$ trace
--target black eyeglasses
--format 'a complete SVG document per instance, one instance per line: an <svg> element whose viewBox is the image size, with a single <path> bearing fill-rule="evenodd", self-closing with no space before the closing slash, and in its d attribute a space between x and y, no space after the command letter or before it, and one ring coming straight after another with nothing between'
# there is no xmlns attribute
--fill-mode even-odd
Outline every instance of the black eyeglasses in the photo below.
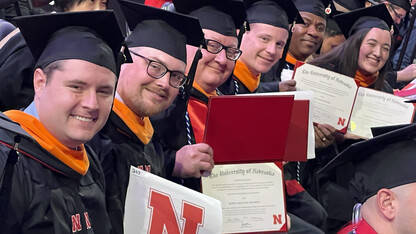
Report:
<svg viewBox="0 0 416 234"><path fill-rule="evenodd" d="M218 54L223 48L226 52L226 58L233 61L237 60L240 56L242 52L242 51L237 48L225 46L215 40L207 39L206 42L206 47L205 49L209 52L214 54Z"/></svg>
<svg viewBox="0 0 416 234"><path fill-rule="evenodd" d="M178 88L184 85L187 80L187 79L186 75L181 72L177 71L172 71L168 69L165 65L157 61L149 59L150 58L145 57L130 50L131 53L135 55L144 59L148 60L147 70L147 74L153 78L157 79L161 78L168 72L170 72L169 84L173 87Z"/></svg>
<svg viewBox="0 0 416 234"><path fill-rule="evenodd" d="M394 7L390 2L389 4L388 4L391 9L397 18L401 20L405 17L405 15L401 15L397 13Z"/></svg>

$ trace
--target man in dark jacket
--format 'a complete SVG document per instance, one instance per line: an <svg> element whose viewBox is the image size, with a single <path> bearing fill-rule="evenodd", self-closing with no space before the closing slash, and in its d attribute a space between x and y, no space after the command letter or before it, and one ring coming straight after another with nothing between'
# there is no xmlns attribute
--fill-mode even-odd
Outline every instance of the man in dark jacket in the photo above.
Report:
<svg viewBox="0 0 416 234"><path fill-rule="evenodd" d="M0 207L1 211L0 224L4 233L111 233L110 221L106 212L104 176L99 161L89 148L84 146L104 125L111 110L119 68L115 58L121 58L120 49L123 38L113 12L102 12L62 13L22 18L17 21L23 35L37 62L33 77L35 96L34 101L23 111L11 110L1 116L0 142L2 181L0 193Z"/></svg>
<svg viewBox="0 0 416 234"><path fill-rule="evenodd" d="M113 108L107 123L100 133L91 141L91 146L97 151L103 166L105 173L107 189L107 208L116 233L123 233L123 218L125 201L129 178L130 166L137 167L162 177L176 176L181 178L201 176L201 171L209 171L213 168L212 149L206 144L198 144L184 147L175 151L164 151L162 143L154 132L150 117L166 109L172 102L177 95L179 89L187 80L184 74L186 65L186 43L199 47L204 38L198 19L128 1L120 1L120 5L132 32L127 38L126 42L133 58L133 63L122 66ZM169 155L172 160L164 162L165 154Z"/></svg>

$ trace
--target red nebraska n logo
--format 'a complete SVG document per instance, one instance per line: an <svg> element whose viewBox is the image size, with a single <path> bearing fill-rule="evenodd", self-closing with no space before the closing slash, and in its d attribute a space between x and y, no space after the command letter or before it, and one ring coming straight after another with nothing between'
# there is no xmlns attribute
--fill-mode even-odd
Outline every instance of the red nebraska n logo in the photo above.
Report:
<svg viewBox="0 0 416 234"><path fill-rule="evenodd" d="M282 224L282 219L281 214L277 215L273 215L273 223L274 225L281 224Z"/></svg>
<svg viewBox="0 0 416 234"><path fill-rule="evenodd" d="M72 232L74 233L82 230L82 228L80 220L80 214L75 214L77 215L73 215L71 216L72 224Z"/></svg>
<svg viewBox="0 0 416 234"><path fill-rule="evenodd" d="M151 211L150 224L148 233L151 234L169 233L170 234L193 234L198 233L199 227L203 227L204 213L204 208L195 205L183 200L182 207L181 219L185 221L182 228L180 228L180 224L176 214L175 209L170 196L159 191L151 189L150 190L149 208L153 211Z"/></svg>
<svg viewBox="0 0 416 234"><path fill-rule="evenodd" d="M340 125L345 126L345 118L342 118L340 116L337 124Z"/></svg>

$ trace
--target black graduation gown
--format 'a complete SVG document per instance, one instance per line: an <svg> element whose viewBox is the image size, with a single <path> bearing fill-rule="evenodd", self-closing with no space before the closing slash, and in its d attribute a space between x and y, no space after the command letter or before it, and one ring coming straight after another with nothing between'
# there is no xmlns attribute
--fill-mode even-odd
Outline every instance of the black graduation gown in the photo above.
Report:
<svg viewBox="0 0 416 234"><path fill-rule="evenodd" d="M253 93L233 74L219 87L218 88L221 93L225 95L244 94L246 94Z"/></svg>
<svg viewBox="0 0 416 234"><path fill-rule="evenodd" d="M281 81L281 74L277 74L278 67L280 62L281 64L281 60L280 59L269 71L261 75L259 87L257 91L257 92L261 93L272 92L279 92L279 84ZM286 61L286 69L294 70L294 65Z"/></svg>
<svg viewBox="0 0 416 234"><path fill-rule="evenodd" d="M163 112L155 116L151 117L151 121L154 127L155 132L159 135L164 143L164 150L167 151L171 150L176 151L188 144L188 138L185 114L187 110L187 101L184 99L183 90L180 90L179 94L171 105ZM201 191L200 179L194 178L183 179L170 176L172 174L168 174L167 179L199 192ZM190 86L190 99L195 99L208 105L208 97L207 97L196 89ZM171 153L165 154L165 164L174 166L176 157ZM189 136L192 144L196 143L191 120L189 120L190 126L189 128L190 132Z"/></svg>
<svg viewBox="0 0 416 234"><path fill-rule="evenodd" d="M107 207L114 233L123 233L123 217L126 194L129 180L130 166L134 166L150 172L161 177L166 177L166 174L171 174L174 166L165 166L163 149L160 141L155 133L150 142L145 145L128 127L116 113L112 111L106 124L102 130L88 143L95 151L98 155L104 170L106 182Z"/></svg>
<svg viewBox="0 0 416 234"><path fill-rule="evenodd" d="M221 93L225 95L244 94L254 93L279 92L279 82L277 81L264 82L260 82L258 87L257 88L254 92L252 92L233 74L218 88ZM261 78L263 75L262 73ZM237 91L238 88L238 93Z"/></svg>
<svg viewBox="0 0 416 234"><path fill-rule="evenodd" d="M105 197L105 183L101 166L96 156L90 148L86 147L90 165L86 174L82 175L73 170L43 148L33 140L23 137L18 147L19 153L19 159L14 166L8 211L5 226L1 227L7 233L99 233L110 233L111 229L110 221L106 212ZM4 163L14 142L13 138L16 134L2 124L0 131L0 155L2 164L0 168L4 168Z"/></svg>
<svg viewBox="0 0 416 234"><path fill-rule="evenodd" d="M32 101L34 96L33 83L33 73L35 65L35 61L21 33L20 32L9 39L9 41L0 49L0 81L2 85L0 87L0 111L3 111L13 109L19 109L28 106Z"/></svg>

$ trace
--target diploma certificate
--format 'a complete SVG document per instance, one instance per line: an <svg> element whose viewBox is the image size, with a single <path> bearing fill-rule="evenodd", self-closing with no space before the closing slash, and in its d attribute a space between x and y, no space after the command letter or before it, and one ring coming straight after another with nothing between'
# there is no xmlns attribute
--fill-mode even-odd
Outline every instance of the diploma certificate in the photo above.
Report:
<svg viewBox="0 0 416 234"><path fill-rule="evenodd" d="M295 71L294 79L297 82L296 87L298 91L309 90L314 91L314 96L312 114L313 121L317 123L326 123L343 132L346 132L351 113L358 88L357 84L353 78L308 64L304 64L297 67Z"/></svg>
<svg viewBox="0 0 416 234"><path fill-rule="evenodd" d="M407 99L383 92L367 88L360 87L357 96L353 110L350 123L348 128L348 132L366 138L372 138L371 127L380 127L392 125L407 124L412 122L415 109L414 105L411 103L404 103Z"/></svg>
<svg viewBox="0 0 416 234"><path fill-rule="evenodd" d="M222 233L253 233L273 231L286 231L286 216L284 198L282 170L275 163L258 163L256 164L238 164L216 165L209 177L202 177L202 185L203 193L221 201L223 214Z"/></svg>

